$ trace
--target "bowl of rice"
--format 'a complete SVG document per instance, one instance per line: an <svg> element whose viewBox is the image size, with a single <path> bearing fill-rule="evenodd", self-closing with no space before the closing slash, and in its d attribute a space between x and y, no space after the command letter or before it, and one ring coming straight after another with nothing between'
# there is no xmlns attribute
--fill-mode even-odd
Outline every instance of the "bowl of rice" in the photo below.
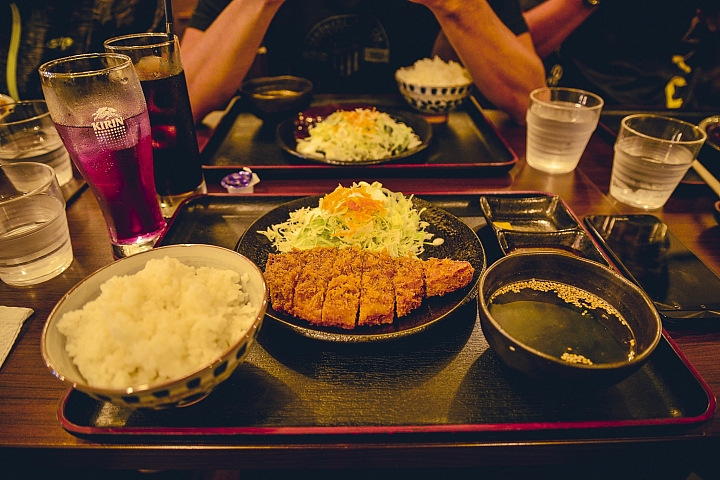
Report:
<svg viewBox="0 0 720 480"><path fill-rule="evenodd" d="M460 64L451 60L446 62L436 56L431 59L425 58L417 61L411 66L401 68L396 71L395 78L400 92L408 103L417 111L427 114L445 114L460 106L472 91L473 82L467 70Z"/></svg>
<svg viewBox="0 0 720 480"><path fill-rule="evenodd" d="M41 345L43 359L53 375L70 386L98 400L123 407L156 409L185 406L198 402L229 377L244 360L255 341L267 308L267 288L261 270L245 256L228 249L211 245L186 244L160 247L119 260L93 273L73 288L56 304L43 329Z"/></svg>

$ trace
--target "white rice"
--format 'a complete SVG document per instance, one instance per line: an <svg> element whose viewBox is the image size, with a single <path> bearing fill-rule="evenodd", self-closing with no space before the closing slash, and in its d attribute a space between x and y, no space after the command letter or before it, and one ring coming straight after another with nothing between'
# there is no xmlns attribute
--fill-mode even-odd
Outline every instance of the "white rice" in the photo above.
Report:
<svg viewBox="0 0 720 480"><path fill-rule="evenodd" d="M174 258L166 257L148 261L144 269L133 275L112 277L102 285L100 297L86 304L82 309L66 313L57 324L59 331L67 337L66 350L87 382L94 387L120 389L160 383L178 378L218 358L234 344L251 327L258 309L249 303L248 294L243 291L241 282L247 283L249 276L228 270L206 267L197 268L185 265Z"/></svg>
<svg viewBox="0 0 720 480"><path fill-rule="evenodd" d="M451 60L445 62L436 55L433 59L426 58L416 61L411 67L403 67L398 70L397 75L399 79L408 83L435 86L454 86L465 85L471 82L472 80L467 70L460 64Z"/></svg>

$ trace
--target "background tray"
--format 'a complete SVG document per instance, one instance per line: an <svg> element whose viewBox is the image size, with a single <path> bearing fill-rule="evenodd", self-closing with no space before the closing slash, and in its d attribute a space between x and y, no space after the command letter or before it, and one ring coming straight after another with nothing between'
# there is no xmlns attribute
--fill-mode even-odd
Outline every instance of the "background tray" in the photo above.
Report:
<svg viewBox="0 0 720 480"><path fill-rule="evenodd" d="M236 101L219 123L202 152L206 180L218 183L227 174L248 166L257 172L261 179L283 178L332 177L351 176L357 174L358 169L381 172L383 176L407 175L407 169L412 167L414 176L425 174L434 176L457 175L464 171L471 172L475 175L495 176L504 174L517 163L518 158L481 110L475 99L471 97L460 109L449 114L446 123L433 124L433 137L428 148L418 154L411 157L377 165L353 166L326 165L294 157L283 151L276 141L276 125L271 123L265 124L258 118L243 109L243 102ZM400 96L362 97L348 97L316 95L310 107L347 104L375 105L379 110L387 109L413 112Z"/></svg>
<svg viewBox="0 0 720 480"><path fill-rule="evenodd" d="M598 133L609 143L613 145L620 128L621 121L625 116L637 113L653 113L678 119L697 125L704 119L717 114L717 111L709 110L624 110L608 110L602 112L598 128ZM720 178L720 165L717 153L708 145L704 145L696 157L714 176ZM686 184L697 185L705 183L692 167L682 179L682 183Z"/></svg>
<svg viewBox="0 0 720 480"><path fill-rule="evenodd" d="M161 411L123 409L97 401L71 388L62 399L57 413L61 424L70 432L83 435L197 435L397 434L453 434L513 436L563 429L565 435L587 435L588 429L633 428L636 434L656 432L658 428L679 428L705 421L715 410L715 400L708 388L666 335L643 369L616 386L594 392L550 389L508 370L489 347L480 328L475 302L470 302L445 321L417 335L382 344L332 344L303 337L266 318L257 342L243 365L209 397L193 406ZM208 195L192 198L179 209L160 244L198 242L233 248L245 229L259 216L294 197ZM484 245L489 264L502 254L492 230L486 224L476 195L425 195L421 197L461 218L478 233Z"/></svg>
<svg viewBox="0 0 720 480"><path fill-rule="evenodd" d="M613 141L619 130L621 121L625 116L638 113L654 113L660 115L672 117L697 125L705 118L718 114L719 112L715 110L652 110L630 109L606 109L601 112L600 124L605 132L612 136Z"/></svg>

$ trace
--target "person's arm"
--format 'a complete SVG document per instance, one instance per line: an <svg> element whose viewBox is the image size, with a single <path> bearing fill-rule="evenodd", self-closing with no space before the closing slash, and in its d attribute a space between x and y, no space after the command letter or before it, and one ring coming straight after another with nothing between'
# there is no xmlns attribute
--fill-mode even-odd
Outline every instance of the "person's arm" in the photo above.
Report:
<svg viewBox="0 0 720 480"><path fill-rule="evenodd" d="M190 27L186 29L181 42L182 57L194 119L197 123L213 110L223 107L236 92L250 68L272 19L284 0L233 0L228 5L205 31Z"/></svg>
<svg viewBox="0 0 720 480"><path fill-rule="evenodd" d="M517 123L525 124L526 111L529 105L529 94L532 90L545 86L545 74L542 62L536 53L530 35L526 33L516 36L497 16L486 0L410 0L416 3L424 4L434 13L449 43L471 75L476 86L489 101L512 116Z"/></svg>
<svg viewBox="0 0 720 480"><path fill-rule="evenodd" d="M524 16L537 52L541 58L545 58L558 48L567 37L593 13L598 7L588 5L584 0L545 0L544 2L525 12Z"/></svg>

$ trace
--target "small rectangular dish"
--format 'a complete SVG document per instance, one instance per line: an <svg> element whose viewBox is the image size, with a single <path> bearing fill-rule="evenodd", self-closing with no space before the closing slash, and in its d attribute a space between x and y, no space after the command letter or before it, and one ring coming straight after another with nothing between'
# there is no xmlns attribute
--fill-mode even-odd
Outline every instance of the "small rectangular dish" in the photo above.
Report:
<svg viewBox="0 0 720 480"><path fill-rule="evenodd" d="M579 222L571 215L569 209L558 195L532 194L520 194L518 195L488 195L480 197L480 206L487 221L496 231L505 231L539 233L554 232L579 228Z"/></svg>
<svg viewBox="0 0 720 480"><path fill-rule="evenodd" d="M511 194L485 195L480 198L480 206L487 223L491 227L504 254L523 249L549 249L565 251L597 262L606 266L610 265L595 241L558 195L535 193Z"/></svg>

